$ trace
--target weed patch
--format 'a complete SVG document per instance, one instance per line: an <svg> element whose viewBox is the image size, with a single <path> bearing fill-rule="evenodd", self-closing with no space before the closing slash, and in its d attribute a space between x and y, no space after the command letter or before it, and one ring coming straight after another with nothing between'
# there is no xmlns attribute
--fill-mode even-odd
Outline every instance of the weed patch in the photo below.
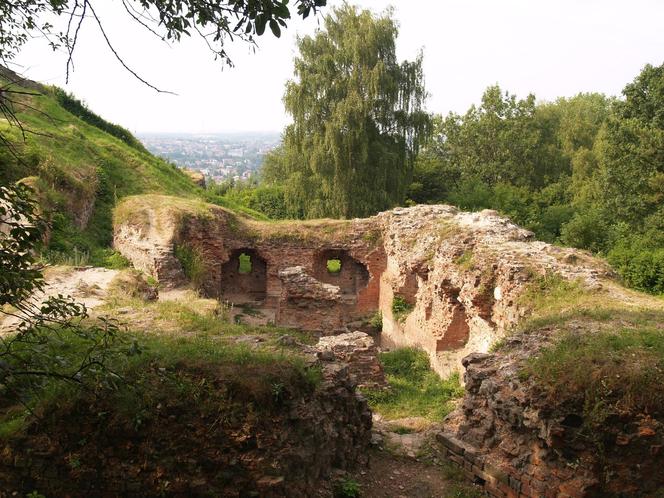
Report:
<svg viewBox="0 0 664 498"><path fill-rule="evenodd" d="M402 322L404 321L414 308L414 305L406 301L404 297L397 295L396 294L393 298L391 307L394 319L397 321Z"/></svg>
<svg viewBox="0 0 664 498"><path fill-rule="evenodd" d="M364 390L371 407L387 419L394 419L414 416L423 417L433 421L439 421L452 410L452 400L462 396L463 390L460 384L458 374L454 374L447 379L441 379L430 367L429 358L425 352L417 349L409 348L404 348L380 354L380 359L384 367L389 387L386 389Z"/></svg>
<svg viewBox="0 0 664 498"><path fill-rule="evenodd" d="M470 250L466 250L462 255L454 259L454 263L462 269L465 270L469 270L474 267L473 256L473 252Z"/></svg>
<svg viewBox="0 0 664 498"><path fill-rule="evenodd" d="M182 266L185 275L192 284L195 289L200 288L206 273L206 266L204 258L201 252L196 248L187 244L177 244L174 249L174 254ZM251 267L249 262L249 272Z"/></svg>

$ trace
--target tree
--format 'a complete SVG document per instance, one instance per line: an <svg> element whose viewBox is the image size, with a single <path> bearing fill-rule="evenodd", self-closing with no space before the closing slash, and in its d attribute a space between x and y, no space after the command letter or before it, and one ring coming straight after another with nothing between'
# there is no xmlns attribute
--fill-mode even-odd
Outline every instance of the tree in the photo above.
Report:
<svg viewBox="0 0 664 498"><path fill-rule="evenodd" d="M288 0L224 0L212 1L190 0L120 0L128 18L161 39L178 42L183 37L195 33L204 38L211 51L225 63L233 64L225 48L225 41L237 39L254 44L256 36L262 36L268 26L275 37L279 37L291 13ZM95 25L109 48L122 64L128 69L108 38L95 8L99 1L93 0L14 0L0 2L0 60L4 63L14 58L28 39L36 35L42 35L53 49L64 47L68 53L67 72L71 68L73 52L76 47L81 26L88 20ZM296 0L297 14L305 18L326 4L326 0ZM67 22L65 30L57 31L50 21L53 16L64 16Z"/></svg>
<svg viewBox="0 0 664 498"><path fill-rule="evenodd" d="M0 397L15 402L24 402L23 393L46 378L53 378L87 386L101 381L109 372L107 365L109 359L118 353L113 347L119 326L113 321L102 317L94 323L82 322L88 316L85 306L63 296L52 296L42 301L35 299L35 293L43 290L45 286L42 269L34 260L34 254L41 243L47 225L39 214L31 189L19 183L14 185L0 187L0 285L0 317L8 317L16 323L15 334L0 335ZM80 348L81 355L60 356L56 353L65 339Z"/></svg>
<svg viewBox="0 0 664 498"><path fill-rule="evenodd" d="M299 56L295 60L295 79L287 84L284 99L286 109L293 118L293 124L286 128L283 139L283 146L269 162L267 177L282 183L289 211L302 213L304 217L348 217L369 215L403 202L420 144L429 129L430 117L422 110L426 95L423 79L421 53L414 62L397 62L394 44L399 30L389 11L379 17L345 4L324 18L324 28L314 36L298 39Z"/></svg>
<svg viewBox="0 0 664 498"><path fill-rule="evenodd" d="M626 100L617 103L615 116L609 119L598 145L601 166L602 200L607 212L612 214L616 220L634 224L640 224L655 212L662 209L664 201L664 64L658 67L647 65L632 83L627 85L623 91Z"/></svg>

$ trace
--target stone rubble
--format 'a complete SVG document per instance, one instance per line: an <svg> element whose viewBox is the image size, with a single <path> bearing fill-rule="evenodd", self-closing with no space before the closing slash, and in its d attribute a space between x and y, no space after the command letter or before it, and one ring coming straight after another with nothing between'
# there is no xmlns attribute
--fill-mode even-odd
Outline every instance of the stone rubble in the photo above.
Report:
<svg viewBox="0 0 664 498"><path fill-rule="evenodd" d="M356 331L333 336L321 337L316 347L319 357L325 361L339 361L347 364L351 375L356 381L359 387L372 388L381 388L387 385L383 369L378 357L378 349L375 345L373 338L364 332Z"/></svg>

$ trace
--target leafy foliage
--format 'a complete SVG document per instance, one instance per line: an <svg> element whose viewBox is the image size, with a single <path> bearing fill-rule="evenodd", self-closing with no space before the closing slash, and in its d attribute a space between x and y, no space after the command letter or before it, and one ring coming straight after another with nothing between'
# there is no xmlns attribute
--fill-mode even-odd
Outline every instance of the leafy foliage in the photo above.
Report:
<svg viewBox="0 0 664 498"><path fill-rule="evenodd" d="M114 321L102 317L94 323L83 324L82 320L87 318L87 311L84 305L76 303L72 299L61 295L49 297L41 303L34 300L32 294L43 289L45 285L41 268L35 264L34 253L42 239L46 225L40 217L30 189L20 184L10 187L0 187L0 261L2 268L0 276L0 314L15 320L15 333L0 337L0 390L8 402L24 402L25 393L34 393L45 379L63 380L79 384L100 382L109 373L106 368L107 361L116 353L113 348L119 327ZM64 344L77 344L82 353L73 360L55 353Z"/></svg>
<svg viewBox="0 0 664 498"><path fill-rule="evenodd" d="M394 46L398 27L389 12L379 17L345 4L325 17L324 28L313 37L308 36L298 40L299 55L295 61L295 79L288 83L284 97L285 108L295 121L284 131L283 146L267 157L263 170L265 182L282 186L288 212L297 217L330 217L343 218L368 215L403 202L421 140L428 130L429 117L422 109L426 94L424 89L421 54L415 61L398 63Z"/></svg>
<svg viewBox="0 0 664 498"><path fill-rule="evenodd" d="M44 284L41 270L35 266L32 250L40 244L46 226L43 220L37 215L37 207L30 188L20 183L13 187L0 186L0 266L2 270L0 274L0 306L17 306L35 292L43 289Z"/></svg>
<svg viewBox="0 0 664 498"><path fill-rule="evenodd" d="M537 103L533 95L521 100L495 86L486 89L479 106L473 106L463 115L452 114L434 119L434 136L416 162L413 181L408 189L409 202L447 202L469 210L489 208L498 210L535 232L539 239L567 244L606 255L628 285L651 292L662 293L661 250L664 246L664 125L664 65L658 67L646 66L638 77L623 90L624 100L614 100L599 94L583 94L549 103Z"/></svg>
<svg viewBox="0 0 664 498"><path fill-rule="evenodd" d="M262 36L267 26L275 37L279 37L291 14L288 0L272 0L257 2L250 0L226 0L219 2L203 2L192 0L177 1L163 0L122 0L128 19L160 38L179 42L182 37L197 33L206 40L211 51L227 63L232 63L223 45L226 39L238 39L254 43L254 36ZM0 61L14 58L28 39L38 33L44 36L53 49L64 46L71 54L75 48L80 27L86 19L96 23L100 33L105 39L111 50L115 53L96 14L94 0L19 0L0 3ZM297 14L304 18L326 4L326 0L296 0ZM66 32L54 32L54 25L41 19L50 15L69 17ZM156 12L158 16L144 15L147 11Z"/></svg>
<svg viewBox="0 0 664 498"><path fill-rule="evenodd" d="M414 306L413 304L408 302L404 297L396 294L393 298L391 308L394 318L398 321L403 321L410 313L413 310Z"/></svg>

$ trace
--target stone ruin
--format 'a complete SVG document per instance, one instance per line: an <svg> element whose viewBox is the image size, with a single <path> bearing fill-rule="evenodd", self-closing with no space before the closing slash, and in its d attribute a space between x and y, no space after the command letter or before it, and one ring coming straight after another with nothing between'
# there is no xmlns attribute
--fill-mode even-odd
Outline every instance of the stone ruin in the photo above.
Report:
<svg viewBox="0 0 664 498"><path fill-rule="evenodd" d="M177 199L143 195L139 206L132 208L132 198L126 200L135 217L115 226L114 246L138 268L157 278L163 287L186 284L184 269L175 256L176 246L187 246L198 254L205 265L199 288L204 295L237 305L248 305L263 312L275 325L313 331L320 335L333 335L357 330L378 333L381 347L415 346L429 353L433 368L443 376L461 369L461 358L472 352L484 352L527 311L520 307L518 298L533 274L554 271L597 287L605 271L582 252L533 241L533 235L492 211L468 214L450 206L420 206L394 209L367 219L263 222L245 218L212 205L203 212L189 210L187 205L179 206ZM382 331L372 330L368 323L379 312L382 316ZM392 313L395 298L406 304L406 313Z"/></svg>
<svg viewBox="0 0 664 498"><path fill-rule="evenodd" d="M177 286L186 282L184 269L175 256L175 247L185 245L198 254L205 267L199 289L205 295L238 304L249 304L266 312L277 325L308 330L322 336L316 350L320 361L346 365L355 382L370 386L385 385L375 348L419 347L428 353L433 368L442 376L465 368L466 397L438 437L446 457L459 465L494 497L597 496L598 472L591 446L576 439L574 429L565 425L578 406L542 406L540 396L516 375L519 359L534 353L544 342L532 334L533 346L513 347L510 354L489 354L490 346L505 337L507 331L532 310L524 295L533 279L550 273L629 301L628 295L612 282L609 267L584 252L535 241L532 234L492 211L466 213L449 206L419 206L393 209L370 218L339 221L262 222L244 218L218 207L194 210L155 195L150 202L141 201L135 209L137 221L128 220L115 226L114 246L138 268L156 277L163 286ZM634 490L647 481L651 487L664 480L656 471L664 462L662 427L638 426L605 463L618 493ZM379 331L368 325L382 322Z"/></svg>

